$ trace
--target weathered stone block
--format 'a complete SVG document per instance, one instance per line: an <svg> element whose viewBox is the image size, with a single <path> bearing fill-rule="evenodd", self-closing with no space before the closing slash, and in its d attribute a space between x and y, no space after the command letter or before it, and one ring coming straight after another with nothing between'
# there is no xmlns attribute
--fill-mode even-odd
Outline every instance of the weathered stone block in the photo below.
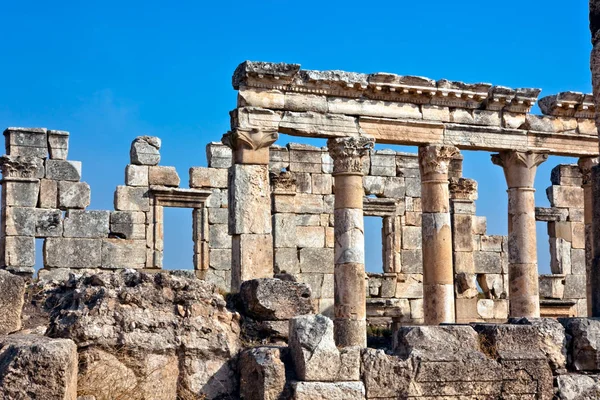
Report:
<svg viewBox="0 0 600 400"><path fill-rule="evenodd" d="M318 248L323 248L325 245L325 227L319 226L297 226L296 229L297 246L301 248L307 247Z"/></svg>
<svg viewBox="0 0 600 400"><path fill-rule="evenodd" d="M47 134L48 136L48 146L49 154L51 159L60 160L66 160L68 155L69 143L69 132L65 131L55 130L48 130Z"/></svg>
<svg viewBox="0 0 600 400"><path fill-rule="evenodd" d="M38 208L45 208L54 209L58 208L58 182L53 180L41 179L40 182Z"/></svg>
<svg viewBox="0 0 600 400"><path fill-rule="evenodd" d="M120 268L129 268L140 269L145 267L146 259L146 241L142 240L108 239L104 239L102 242L102 267L105 268L115 269Z"/></svg>
<svg viewBox="0 0 600 400"><path fill-rule="evenodd" d="M323 195L307 194L299 193L294 196L294 212L301 214L321 214L325 212L324 206Z"/></svg>
<svg viewBox="0 0 600 400"><path fill-rule="evenodd" d="M228 182L228 173L227 169L219 168L191 167L189 171L190 177L189 184L190 188L227 188Z"/></svg>
<svg viewBox="0 0 600 400"><path fill-rule="evenodd" d="M34 335L8 335L0 338L0 397L7 399L56 399L75 400L77 396L77 374L78 370L77 347L73 341L66 339L52 339L47 337Z"/></svg>
<svg viewBox="0 0 600 400"><path fill-rule="evenodd" d="M275 248L274 252L274 272L277 273L300 274L300 266L297 248L293 247L294 248Z"/></svg>
<svg viewBox="0 0 600 400"><path fill-rule="evenodd" d="M574 275L570 274L565 277L564 299L582 299L586 298L586 275Z"/></svg>
<svg viewBox="0 0 600 400"><path fill-rule="evenodd" d="M243 234L232 236L232 286L238 290L242 282L252 279L273 277L273 243L271 234Z"/></svg>
<svg viewBox="0 0 600 400"><path fill-rule="evenodd" d="M553 207L563 207L567 208L571 207L576 208L583 208L583 190L581 187L561 186L555 186L555 185L547 188L546 192L548 199Z"/></svg>
<svg viewBox="0 0 600 400"><path fill-rule="evenodd" d="M410 299L421 298L423 297L423 276L420 274L402 274L398 275L398 279L395 296L399 298L406 298Z"/></svg>
<svg viewBox="0 0 600 400"><path fill-rule="evenodd" d="M551 181L552 185L571 186L582 187L582 174L580 169L578 165L574 164L560 164L553 168L551 172Z"/></svg>
<svg viewBox="0 0 600 400"><path fill-rule="evenodd" d="M58 208L62 210L73 209L84 209L90 205L91 199L91 190L89 185L84 182L72 182L60 181L58 184Z"/></svg>
<svg viewBox="0 0 600 400"><path fill-rule="evenodd" d="M209 225L209 244L211 249L230 249L231 247L232 239L228 232L227 225L221 224Z"/></svg>
<svg viewBox="0 0 600 400"><path fill-rule="evenodd" d="M229 226L229 230L230 234L247 234L251 233L260 234L264 234L271 233L271 206L270 187L268 171L268 166L264 165L246 165L236 164L230 169L232 188L229 194L230 203Z"/></svg>
<svg viewBox="0 0 600 400"><path fill-rule="evenodd" d="M48 149L47 130L44 128L33 128L9 127L4 132L6 148L6 154L13 156L25 156L42 158L46 158L48 154Z"/></svg>
<svg viewBox="0 0 600 400"><path fill-rule="evenodd" d="M585 249L571 249L571 270L573 274L578 275L586 275L586 262L585 257L586 259Z"/></svg>
<svg viewBox="0 0 600 400"><path fill-rule="evenodd" d="M538 337L540 338L540 348L548 360L553 370L563 370L566 368L567 354L567 340L564 326L554 318L521 318L516 320L512 319L508 322L512 324L529 325L534 327Z"/></svg>
<svg viewBox="0 0 600 400"><path fill-rule="evenodd" d="M421 181L420 177L406 177L405 175L405 182L406 190L405 192L407 197L421 197Z"/></svg>
<svg viewBox="0 0 600 400"><path fill-rule="evenodd" d="M180 179L176 170L175 167L165 166L149 166L149 184L170 187L178 187L180 183Z"/></svg>
<svg viewBox="0 0 600 400"><path fill-rule="evenodd" d="M295 382L291 384L294 395L293 400L365 400L365 388L363 382L337 382L333 383L319 382Z"/></svg>
<svg viewBox="0 0 600 400"><path fill-rule="evenodd" d="M486 251L501 252L502 248L503 236L493 236L483 235L481 238L481 251Z"/></svg>
<svg viewBox="0 0 600 400"><path fill-rule="evenodd" d="M475 273L474 259L473 252L455 252L453 256L454 266L455 273Z"/></svg>
<svg viewBox="0 0 600 400"><path fill-rule="evenodd" d="M61 160L47 159L45 163L45 169L46 171L45 178L58 181L66 181L79 182L81 179L82 163L79 161L73 161Z"/></svg>
<svg viewBox="0 0 600 400"><path fill-rule="evenodd" d="M148 188L143 187L139 187L117 186L114 202L115 210L120 211L142 211L146 212L150 210L149 192Z"/></svg>
<svg viewBox="0 0 600 400"><path fill-rule="evenodd" d="M396 155L395 151L391 150L381 150L377 151L373 151L371 154L371 164L370 175L377 176L387 176L392 177L396 176Z"/></svg>
<svg viewBox="0 0 600 400"><path fill-rule="evenodd" d="M570 367L577 371L587 371L591 372L600 370L600 355L599 351L600 341L600 320L593 318L562 318L558 320L565 328L566 334L571 336L571 344L572 348L569 360Z"/></svg>
<svg viewBox="0 0 600 400"><path fill-rule="evenodd" d="M144 212L126 211L116 211L111 213L110 218L110 232L111 234L123 239L146 239L146 215Z"/></svg>
<svg viewBox="0 0 600 400"><path fill-rule="evenodd" d="M240 358L240 393L243 399L248 400L277 400L284 396L286 391L286 375L285 366L282 360L282 349L275 347L255 347L242 352Z"/></svg>
<svg viewBox="0 0 600 400"><path fill-rule="evenodd" d="M34 236L36 219L35 212L36 209L29 207L6 207L1 210L3 211L2 216L5 226L5 230L4 235L9 236Z"/></svg>
<svg viewBox="0 0 600 400"><path fill-rule="evenodd" d="M413 250L401 250L402 264L402 272L406 274L422 274L423 270L422 249L417 249Z"/></svg>
<svg viewBox="0 0 600 400"><path fill-rule="evenodd" d="M565 279L565 275L559 274L561 275L539 275L539 288L540 298L555 299L561 299L564 297Z"/></svg>
<svg viewBox="0 0 600 400"><path fill-rule="evenodd" d="M38 198L40 187L39 180L23 180L17 181L5 180L3 183L3 196L4 206L36 207L38 202Z"/></svg>
<svg viewBox="0 0 600 400"><path fill-rule="evenodd" d="M422 245L422 231L421 227L406 226L402 228L402 249L406 250L410 250L421 249Z"/></svg>
<svg viewBox="0 0 600 400"><path fill-rule="evenodd" d="M211 142L206 146L206 151L208 166L214 168L229 168L232 164L232 150L228 147L219 142Z"/></svg>
<svg viewBox="0 0 600 400"><path fill-rule="evenodd" d="M12 274L6 271L0 270L0 335L5 335L21 330L21 316L24 303L25 289L25 282L23 278Z"/></svg>
<svg viewBox="0 0 600 400"><path fill-rule="evenodd" d="M332 176L328 174L312 174L312 193L317 194L328 195L332 193L333 181Z"/></svg>
<svg viewBox="0 0 600 400"><path fill-rule="evenodd" d="M133 186L144 187L149 186L149 167L144 165L138 165L130 164L126 166L125 173L125 184L128 186Z"/></svg>
<svg viewBox="0 0 600 400"><path fill-rule="evenodd" d="M500 253L496 252L477 251L473 253L474 257L474 263L475 273L492 274L498 274L502 273L502 265Z"/></svg>
<svg viewBox="0 0 600 400"><path fill-rule="evenodd" d="M70 268L83 268L88 269L101 267L102 263L102 239L59 238L49 238L45 241L44 252L45 267Z"/></svg>
<svg viewBox="0 0 600 400"><path fill-rule="evenodd" d="M296 215L288 213L279 213L273 215L273 230L274 246L283 248L286 247L295 247L297 242L296 229Z"/></svg>
<svg viewBox="0 0 600 400"><path fill-rule="evenodd" d="M14 236L7 236L9 237L0 238L0 243L3 242L4 248L4 252L0 254L0 265L6 267L11 270L17 270L20 268L34 267L35 263L35 241L34 237Z"/></svg>
<svg viewBox="0 0 600 400"><path fill-rule="evenodd" d="M62 213L60 210L42 209L36 209L33 213L35 217L35 223L34 236L39 238L50 237L59 237L63 235L63 224Z"/></svg>
<svg viewBox="0 0 600 400"><path fill-rule="evenodd" d="M209 208L208 211L208 222L211 224L228 224L228 209L224 208Z"/></svg>
<svg viewBox="0 0 600 400"><path fill-rule="evenodd" d="M312 313L313 309L311 299L311 291L307 284L302 283L269 278L255 279L243 282L240 290L240 294L244 308L246 314L255 319L260 320L288 320L294 317Z"/></svg>
<svg viewBox="0 0 600 400"><path fill-rule="evenodd" d="M307 173L297 172L292 174L295 180L296 185L296 193L305 193L309 194L312 193L312 179L311 174Z"/></svg>
<svg viewBox="0 0 600 400"><path fill-rule="evenodd" d="M211 268L219 270L231 270L231 264L232 260L231 255L231 249L212 249L209 253L209 264Z"/></svg>
<svg viewBox="0 0 600 400"><path fill-rule="evenodd" d="M142 165L157 165L160 160L160 155L159 151L161 146L161 141L159 137L142 136L136 138L132 143L130 151L130 156L131 164Z"/></svg>
<svg viewBox="0 0 600 400"><path fill-rule="evenodd" d="M478 235L485 235L487 231L487 218L482 216L473 216L472 221L473 221L472 230L473 234Z"/></svg>
<svg viewBox="0 0 600 400"><path fill-rule="evenodd" d="M334 270L334 250L331 248L313 248L307 247L299 250L300 269L302 273L324 273L333 274Z"/></svg>
<svg viewBox="0 0 600 400"><path fill-rule="evenodd" d="M110 211L88 210L89 211L74 210L69 210L64 221L64 237L71 238L102 238L107 237L110 231L109 225L110 223Z"/></svg>
<svg viewBox="0 0 600 400"><path fill-rule="evenodd" d="M558 376L557 379L558 390L556 394L556 398L562 400L592 400L600 398L600 385L593 377L579 374L567 374Z"/></svg>

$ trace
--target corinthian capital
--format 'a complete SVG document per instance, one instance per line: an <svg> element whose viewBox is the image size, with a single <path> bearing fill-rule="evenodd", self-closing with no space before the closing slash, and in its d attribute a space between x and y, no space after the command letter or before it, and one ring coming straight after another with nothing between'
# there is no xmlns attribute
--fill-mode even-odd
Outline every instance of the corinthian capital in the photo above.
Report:
<svg viewBox="0 0 600 400"><path fill-rule="evenodd" d="M333 160L334 164L334 174L349 173L358 173L362 174L364 157L368 155L371 149L373 149L375 141L374 138L366 136L358 137L334 138L328 139L328 145L329 153Z"/></svg>
<svg viewBox="0 0 600 400"><path fill-rule="evenodd" d="M532 188L534 181L537 168L540 164L547 160L549 154L541 153L535 153L531 151L519 151L511 150L492 155L492 162L496 165L503 167L508 186L509 188L526 187Z"/></svg>
<svg viewBox="0 0 600 400"><path fill-rule="evenodd" d="M38 160L34 157L20 156L9 156L5 155L5 156L0 157L0 170L2 173L4 179L9 178L34 178L36 172L39 166Z"/></svg>
<svg viewBox="0 0 600 400"><path fill-rule="evenodd" d="M236 130L226 133L222 139L222 143L234 150L257 150L271 146L278 138L278 132L274 129L251 129L237 128Z"/></svg>
<svg viewBox="0 0 600 400"><path fill-rule="evenodd" d="M447 175L450 162L460 152L455 146L448 146L430 145L428 146L423 146L419 147L419 163L422 176L430 174L440 174Z"/></svg>
<svg viewBox="0 0 600 400"><path fill-rule="evenodd" d="M450 195L452 199L468 200L473 201L477 199L477 193L478 185L476 181L472 179L464 178L451 178L449 183L449 187Z"/></svg>
<svg viewBox="0 0 600 400"><path fill-rule="evenodd" d="M582 173L583 181L583 185L590 184L591 182L591 174L592 168L598 164L598 157L586 157L578 159L578 165Z"/></svg>

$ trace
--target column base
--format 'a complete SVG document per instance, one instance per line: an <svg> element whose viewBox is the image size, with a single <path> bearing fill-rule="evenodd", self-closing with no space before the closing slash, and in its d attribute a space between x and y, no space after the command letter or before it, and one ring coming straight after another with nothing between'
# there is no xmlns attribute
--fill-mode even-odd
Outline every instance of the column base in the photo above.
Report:
<svg viewBox="0 0 600 400"><path fill-rule="evenodd" d="M423 291L424 321L426 325L436 325L444 323L455 323L455 311L454 288L454 284L423 284Z"/></svg>
<svg viewBox="0 0 600 400"><path fill-rule="evenodd" d="M342 347L359 346L363 348L367 346L366 333L366 320L336 319L335 318L334 323L335 342L337 346Z"/></svg>

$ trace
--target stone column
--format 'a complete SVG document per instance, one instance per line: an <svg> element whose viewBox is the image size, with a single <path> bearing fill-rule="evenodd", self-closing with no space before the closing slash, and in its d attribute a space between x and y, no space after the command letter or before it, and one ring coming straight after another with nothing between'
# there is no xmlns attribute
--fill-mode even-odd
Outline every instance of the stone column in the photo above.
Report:
<svg viewBox="0 0 600 400"><path fill-rule="evenodd" d="M276 130L238 129L225 135L222 140L224 144L232 148L233 152L233 164L229 171L228 191L229 195L229 233L232 237L232 278L231 289L234 294L238 292L242 282L252 279L269 277L273 277L273 243L271 219L271 202L268 166L269 162L269 147L279 138Z"/></svg>
<svg viewBox="0 0 600 400"><path fill-rule="evenodd" d="M432 325L455 322L455 311L452 236L450 215L449 192L449 179L448 175L449 165L458 152L457 148L450 146L441 146L432 145L419 147L419 162L421 177L422 220L423 285L424 320L425 324Z"/></svg>
<svg viewBox="0 0 600 400"><path fill-rule="evenodd" d="M537 252L536 222L535 217L534 181L537 167L548 158L548 154L540 154L531 152L505 151L498 154L492 155L492 163L503 167L508 187L508 237L510 317L531 317L536 318L540 316Z"/></svg>
<svg viewBox="0 0 600 400"><path fill-rule="evenodd" d="M374 139L366 137L351 137L347 138L335 138L328 141L329 152L334 162L335 192L334 219L335 226L334 231L334 282L335 338L337 346L357 346L366 347L366 281L364 253L363 182L363 158L368 155L374 144Z"/></svg>
<svg viewBox="0 0 600 400"><path fill-rule="evenodd" d="M592 183L591 179L592 167L598 165L598 157L587 157L578 159L578 164L582 173L583 182L581 183L584 190L584 213L585 235L585 251L586 273L586 292L588 316L592 315L591 270L593 255L592 221L593 212L592 207L592 202L593 198L592 193Z"/></svg>

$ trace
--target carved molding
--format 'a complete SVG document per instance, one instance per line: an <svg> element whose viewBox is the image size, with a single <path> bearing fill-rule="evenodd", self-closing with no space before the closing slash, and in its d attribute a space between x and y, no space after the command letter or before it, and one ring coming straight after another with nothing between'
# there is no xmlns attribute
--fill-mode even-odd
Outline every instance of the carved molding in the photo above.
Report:
<svg viewBox="0 0 600 400"><path fill-rule="evenodd" d="M478 185L476 181L472 179L464 178L451 178L449 182L449 187L450 195L452 199L468 200L473 201L477 199L477 195Z"/></svg>
<svg viewBox="0 0 600 400"><path fill-rule="evenodd" d="M592 119L595 115L595 105L592 95L579 92L562 92L557 94L544 97L539 100L539 106L543 114L546 115L565 117L585 118Z"/></svg>
<svg viewBox="0 0 600 400"><path fill-rule="evenodd" d="M430 145L428 146L423 146L419 147L419 164L422 176L429 174L447 174L451 160L460 152L455 146L448 146Z"/></svg>
<svg viewBox="0 0 600 400"><path fill-rule="evenodd" d="M270 181L272 188L273 192L296 193L296 180L291 172L284 171L280 173L270 173Z"/></svg>
<svg viewBox="0 0 600 400"><path fill-rule="evenodd" d="M374 147L375 139L367 136L359 136L361 137L332 138L328 140L328 150L334 164L334 174L347 173L363 173L363 160Z"/></svg>
<svg viewBox="0 0 600 400"><path fill-rule="evenodd" d="M222 138L222 143L234 150L248 149L251 150L257 150L271 146L278 138L278 132L274 129L245 129L239 128L234 131L231 131L225 134Z"/></svg>
<svg viewBox="0 0 600 400"><path fill-rule="evenodd" d="M4 179L9 178L34 178L39 165L38 159L34 157L18 156L9 156L5 155L0 158L0 170L2 173Z"/></svg>
<svg viewBox="0 0 600 400"><path fill-rule="evenodd" d="M531 151L505 151L492 155L492 162L496 165L498 165L506 169L509 169L513 166L527 167L529 169L535 168L548 159L548 154L544 153L535 153Z"/></svg>
<svg viewBox="0 0 600 400"><path fill-rule="evenodd" d="M578 165L581 171L583 180L583 185L591 184L591 176L592 168L597 165L599 160L598 157L587 157L578 159Z"/></svg>

